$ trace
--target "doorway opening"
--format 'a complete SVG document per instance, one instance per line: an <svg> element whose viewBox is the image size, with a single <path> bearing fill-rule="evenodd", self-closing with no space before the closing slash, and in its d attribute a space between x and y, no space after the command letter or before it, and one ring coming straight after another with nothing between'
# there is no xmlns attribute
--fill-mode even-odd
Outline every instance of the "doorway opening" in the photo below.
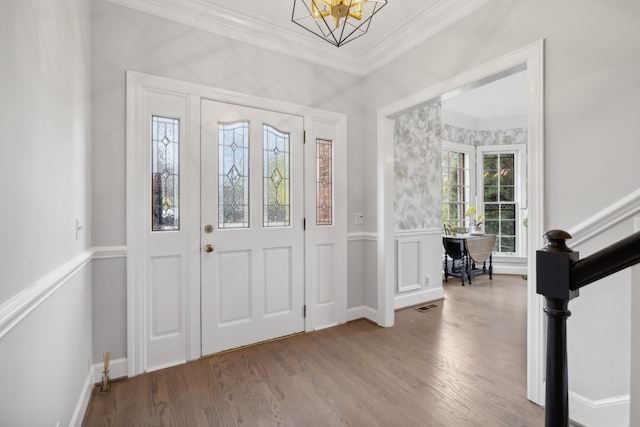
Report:
<svg viewBox="0 0 640 427"><path fill-rule="evenodd" d="M479 83L503 74L512 74L517 67L523 67L527 69L528 107L528 144L527 166L528 176L526 193L528 220L526 231L526 252L532 254L543 245L542 236L544 228L544 177L543 158L544 147L543 82L543 40L530 45L382 108L378 112L378 276L378 323L383 326L392 326L394 322L395 259L393 249L395 245L395 216L393 198L395 193L394 170L389 166L394 164L394 120L401 115L433 100L451 96L465 89L476 87ZM535 260L531 259L527 268L528 281L527 294L527 397L535 403L542 404L544 370L544 341L542 307L542 300L535 291ZM441 241L434 253L440 253Z"/></svg>

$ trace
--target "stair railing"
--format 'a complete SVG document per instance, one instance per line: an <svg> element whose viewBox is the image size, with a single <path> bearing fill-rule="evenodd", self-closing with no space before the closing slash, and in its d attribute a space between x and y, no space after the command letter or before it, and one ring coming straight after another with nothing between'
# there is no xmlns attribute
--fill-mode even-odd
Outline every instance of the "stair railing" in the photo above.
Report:
<svg viewBox="0 0 640 427"><path fill-rule="evenodd" d="M569 426L566 319L572 314L568 309L568 302L579 295L580 288L640 262L640 231L579 261L579 253L567 247L566 240L571 238L570 234L561 230L549 230L544 236L548 242L545 248L537 251L537 293L543 295L546 300L544 310L548 318L547 333L546 388L545 403L545 427L565 427Z"/></svg>

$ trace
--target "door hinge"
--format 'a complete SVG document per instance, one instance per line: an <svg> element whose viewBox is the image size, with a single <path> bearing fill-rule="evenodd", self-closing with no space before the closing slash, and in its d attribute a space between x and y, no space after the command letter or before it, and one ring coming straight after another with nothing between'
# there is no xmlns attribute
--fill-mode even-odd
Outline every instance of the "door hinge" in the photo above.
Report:
<svg viewBox="0 0 640 427"><path fill-rule="evenodd" d="M306 218L303 218L303 230L306 230Z"/></svg>
<svg viewBox="0 0 640 427"><path fill-rule="evenodd" d="M306 318L307 311L307 307L305 304L303 307L303 317Z"/></svg>
<svg viewBox="0 0 640 427"><path fill-rule="evenodd" d="M306 130L303 130L303 144L306 144Z"/></svg>

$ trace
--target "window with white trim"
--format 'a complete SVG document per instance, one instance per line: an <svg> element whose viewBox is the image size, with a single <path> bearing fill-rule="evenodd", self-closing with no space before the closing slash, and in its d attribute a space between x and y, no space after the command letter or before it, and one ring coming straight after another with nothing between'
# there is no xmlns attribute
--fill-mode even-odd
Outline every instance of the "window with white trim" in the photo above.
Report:
<svg viewBox="0 0 640 427"><path fill-rule="evenodd" d="M465 214L469 206L473 205L472 199L475 200L474 157L475 147L466 145L448 142L443 142L442 147L442 218L443 224L454 230L459 230L467 227Z"/></svg>
<svg viewBox="0 0 640 427"><path fill-rule="evenodd" d="M484 233L497 235L494 253L501 255L524 256L526 244L525 240L526 232L523 221L526 204L526 169L526 145L507 145L503 146L477 146L478 185L479 183L478 201L483 210L485 218L484 223Z"/></svg>

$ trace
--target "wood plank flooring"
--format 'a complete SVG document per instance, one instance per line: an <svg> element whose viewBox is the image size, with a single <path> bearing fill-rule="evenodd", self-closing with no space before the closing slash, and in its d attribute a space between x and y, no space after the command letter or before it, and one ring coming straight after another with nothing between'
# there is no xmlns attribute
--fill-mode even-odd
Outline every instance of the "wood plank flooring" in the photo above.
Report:
<svg viewBox="0 0 640 427"><path fill-rule="evenodd" d="M439 307L420 312L413 308L396 311L396 325L391 328L381 328L366 320L358 320L344 325L218 355L179 366L113 383L111 393L103 397L95 390L86 413L83 426L484 426L542 426L544 417L543 410L526 399L526 282L519 276L495 276L491 282L487 276L478 277L472 285L463 287L456 280L445 284L445 300L436 302Z"/></svg>

